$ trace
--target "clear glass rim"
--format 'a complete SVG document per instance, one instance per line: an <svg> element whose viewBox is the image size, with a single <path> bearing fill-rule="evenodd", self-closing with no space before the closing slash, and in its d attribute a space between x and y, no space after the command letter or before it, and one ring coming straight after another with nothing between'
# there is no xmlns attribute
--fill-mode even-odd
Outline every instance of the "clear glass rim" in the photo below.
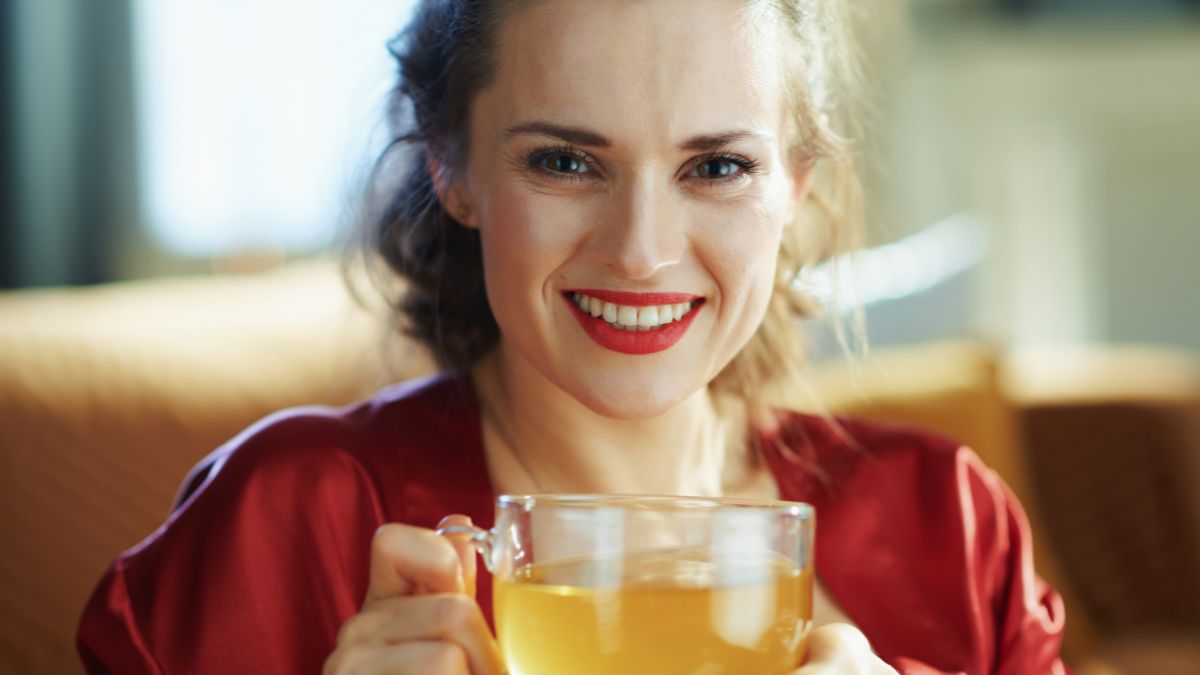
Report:
<svg viewBox="0 0 1200 675"><path fill-rule="evenodd" d="M583 506L629 508L646 507L669 508L673 507L683 510L701 510L717 508L748 508L807 518L812 518L815 508L806 502L728 497L708 497L626 494L548 494L502 494L495 499L499 508L516 507L527 510L539 505L552 507Z"/></svg>

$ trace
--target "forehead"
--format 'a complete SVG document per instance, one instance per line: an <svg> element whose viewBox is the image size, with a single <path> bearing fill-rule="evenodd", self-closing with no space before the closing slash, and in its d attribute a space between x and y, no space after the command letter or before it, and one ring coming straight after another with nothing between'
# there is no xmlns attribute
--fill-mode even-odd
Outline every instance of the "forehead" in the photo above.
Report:
<svg viewBox="0 0 1200 675"><path fill-rule="evenodd" d="M505 19L498 34L497 68L494 80L477 101L492 126L536 119L593 127L619 139L625 134L643 139L648 133L663 134L663 140L737 125L777 134L783 110L781 35L770 14L753 8L748 0L542 0Z"/></svg>

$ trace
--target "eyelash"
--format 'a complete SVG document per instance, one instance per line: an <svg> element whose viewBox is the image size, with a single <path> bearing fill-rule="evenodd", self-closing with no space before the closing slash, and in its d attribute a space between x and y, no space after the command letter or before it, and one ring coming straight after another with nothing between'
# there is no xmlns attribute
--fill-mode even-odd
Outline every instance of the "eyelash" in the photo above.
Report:
<svg viewBox="0 0 1200 675"><path fill-rule="evenodd" d="M552 179L570 182L576 182L589 179L584 175L553 171L545 167L543 163L546 159L559 155L568 155L576 158L590 170L595 170L598 164L587 154L571 146L562 145L537 149L527 155L525 162L527 168ZM729 162L741 170L729 176L714 178L698 178L702 183L712 186L718 186L741 181L759 172L761 165L757 160L724 152L713 152L698 158L693 164L693 170L711 161L720 161Z"/></svg>

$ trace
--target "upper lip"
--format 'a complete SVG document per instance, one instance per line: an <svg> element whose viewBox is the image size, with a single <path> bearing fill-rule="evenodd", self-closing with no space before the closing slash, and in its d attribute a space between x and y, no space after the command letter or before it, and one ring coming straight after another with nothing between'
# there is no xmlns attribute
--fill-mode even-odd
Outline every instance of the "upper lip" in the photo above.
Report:
<svg viewBox="0 0 1200 675"><path fill-rule="evenodd" d="M626 306L645 306L677 304L702 299L703 296L686 293L656 292L645 293L597 289L580 289L568 289L565 293L577 293L593 297L603 301Z"/></svg>

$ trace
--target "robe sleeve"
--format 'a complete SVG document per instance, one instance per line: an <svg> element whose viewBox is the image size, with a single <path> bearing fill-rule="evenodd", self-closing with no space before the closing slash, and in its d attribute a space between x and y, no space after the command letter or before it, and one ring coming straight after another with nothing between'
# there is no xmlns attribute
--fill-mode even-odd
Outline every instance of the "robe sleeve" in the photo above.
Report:
<svg viewBox="0 0 1200 675"><path fill-rule="evenodd" d="M160 675L164 672L147 646L140 628L129 610L130 600L126 590L123 566L119 560L105 576L91 598L80 628L78 647L86 672L92 675L126 674L131 675Z"/></svg>
<svg viewBox="0 0 1200 675"><path fill-rule="evenodd" d="M938 675L964 672L997 675L1066 675L1070 672L1059 656L1065 613L1061 597L1034 573L1030 527L1021 506L1001 479L966 447L954 453L957 519L960 523L966 566L964 597L975 649L974 658L965 663L966 670L942 670L914 658L897 656L892 663L902 675Z"/></svg>
<svg viewBox="0 0 1200 675"><path fill-rule="evenodd" d="M975 550L971 580L981 613L989 611L994 618L993 631L996 647L992 670L997 675L1019 675L1023 673L1042 673L1061 675L1069 672L1059 656L1065 620L1065 609L1059 594L1034 573L1031 528L1019 502L998 476L971 451L960 458L963 510L974 513L974 518L964 515L964 523L974 523L974 533L968 524L967 541Z"/></svg>
<svg viewBox="0 0 1200 675"><path fill-rule="evenodd" d="M817 510L816 572L850 619L865 633L879 657L905 675L964 673L971 675L1060 675L1068 672L1059 656L1065 617L1061 597L1034 574L1030 526L1019 504L1005 484L971 449L938 435L910 428L846 419L837 429L821 418L796 417L781 444L794 449L815 469L779 469L786 498L812 502Z"/></svg>
<svg viewBox="0 0 1200 675"><path fill-rule="evenodd" d="M77 646L88 673L133 675L174 673L319 673L342 622L360 607L369 574L367 554L375 528L385 520L377 486L352 449L357 442L345 423L333 416L310 413L266 421L236 439L210 458L199 482L162 528L116 560L93 594L78 625Z"/></svg>

